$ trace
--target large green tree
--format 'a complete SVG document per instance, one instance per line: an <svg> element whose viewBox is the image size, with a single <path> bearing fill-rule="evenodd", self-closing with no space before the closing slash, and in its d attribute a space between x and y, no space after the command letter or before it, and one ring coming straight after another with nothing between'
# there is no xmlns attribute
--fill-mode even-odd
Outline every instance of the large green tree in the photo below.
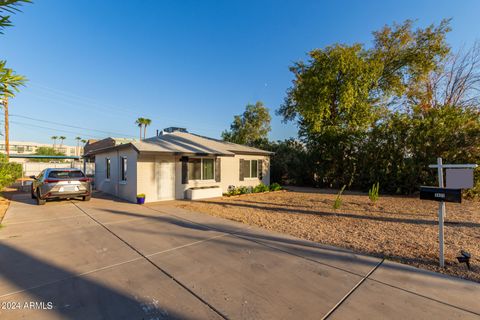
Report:
<svg viewBox="0 0 480 320"><path fill-rule="evenodd" d="M398 193L412 193L422 184L433 184L435 176L428 167L439 156L452 163L480 163L480 47L477 43L471 50L452 54L445 38L450 29L448 19L436 25L415 29L412 21L408 20L403 23L384 27L373 34L373 45L369 47L360 44L348 45L334 45L311 51L309 61L296 63L291 69L294 75L293 86L288 90L284 103L278 111L285 121L297 121L301 138L306 149L305 157L309 162L306 172L311 175L316 185L339 187L345 184L355 188L366 189L378 181L383 191ZM480 182L477 187L480 192Z"/></svg>
<svg viewBox="0 0 480 320"><path fill-rule="evenodd" d="M241 115L235 115L229 131L222 132L222 136L223 140L235 143L253 146L258 146L268 140L268 134L271 129L270 123L271 119L268 108L264 106L262 102L258 101L255 105L248 104L243 114Z"/></svg>
<svg viewBox="0 0 480 320"><path fill-rule="evenodd" d="M278 111L285 121L298 120L301 135L317 134L330 127L340 130L344 129L353 130L369 128L378 118L386 112L385 108L402 100L422 97L424 84L431 72L437 70L450 50L445 38L449 28L447 20L441 22L438 26L432 25L426 28L414 30L412 21L408 20L401 25L386 26L374 34L373 46L369 49L360 44L348 45L338 44L321 49L314 50L309 53L310 59L306 62L298 62L290 68L294 75L293 85L288 91L284 102Z"/></svg>

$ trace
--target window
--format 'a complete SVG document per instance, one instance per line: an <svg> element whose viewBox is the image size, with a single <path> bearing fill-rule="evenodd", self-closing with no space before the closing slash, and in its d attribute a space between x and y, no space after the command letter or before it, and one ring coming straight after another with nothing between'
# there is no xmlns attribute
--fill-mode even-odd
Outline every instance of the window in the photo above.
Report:
<svg viewBox="0 0 480 320"><path fill-rule="evenodd" d="M243 167L242 169L244 178L257 178L258 176L258 160L243 160Z"/></svg>
<svg viewBox="0 0 480 320"><path fill-rule="evenodd" d="M252 160L251 163L251 177L253 178L257 178L258 176L258 161L256 160Z"/></svg>
<svg viewBox="0 0 480 320"><path fill-rule="evenodd" d="M188 176L189 180L201 180L201 159L190 158L188 162Z"/></svg>
<svg viewBox="0 0 480 320"><path fill-rule="evenodd" d="M79 170L67 170L63 171L59 170L54 170L49 173L48 178L59 179L67 179L84 178L84 174Z"/></svg>
<svg viewBox="0 0 480 320"><path fill-rule="evenodd" d="M121 157L121 181L127 181L127 157Z"/></svg>
<svg viewBox="0 0 480 320"><path fill-rule="evenodd" d="M214 178L214 160L212 159L202 159L202 163L203 172L202 179L205 180L213 180Z"/></svg>
<svg viewBox="0 0 480 320"><path fill-rule="evenodd" d="M251 177L250 164L250 160L244 160L243 162L243 166L242 171L243 169L243 175L245 178L249 178Z"/></svg>
<svg viewBox="0 0 480 320"><path fill-rule="evenodd" d="M110 158L106 158L106 179L110 179L110 174L111 162Z"/></svg>
<svg viewBox="0 0 480 320"><path fill-rule="evenodd" d="M188 162L188 176L189 180L214 180L214 159L204 158L190 158Z"/></svg>

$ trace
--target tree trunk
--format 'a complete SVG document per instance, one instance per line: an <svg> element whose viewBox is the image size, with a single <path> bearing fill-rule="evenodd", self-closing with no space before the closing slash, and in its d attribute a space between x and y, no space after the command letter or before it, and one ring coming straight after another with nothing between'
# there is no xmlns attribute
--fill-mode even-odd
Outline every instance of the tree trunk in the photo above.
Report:
<svg viewBox="0 0 480 320"><path fill-rule="evenodd" d="M140 132L140 140L142 140L142 126L141 125L139 126Z"/></svg>
<svg viewBox="0 0 480 320"><path fill-rule="evenodd" d="M4 99L4 105L5 123L5 142L6 154L7 162L9 159L10 152L9 149L9 124L8 117L9 119L8 112L8 99L6 96Z"/></svg>
<svg viewBox="0 0 480 320"><path fill-rule="evenodd" d="M146 130L147 126L145 124L144 126L144 133L143 137L145 140L146 136Z"/></svg>

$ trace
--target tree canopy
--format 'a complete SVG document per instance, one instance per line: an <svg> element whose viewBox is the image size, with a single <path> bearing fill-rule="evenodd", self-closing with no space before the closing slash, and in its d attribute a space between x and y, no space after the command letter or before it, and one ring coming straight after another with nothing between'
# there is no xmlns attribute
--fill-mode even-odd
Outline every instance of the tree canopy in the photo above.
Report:
<svg viewBox="0 0 480 320"><path fill-rule="evenodd" d="M65 156L65 153L57 150L55 148L51 147L38 147L34 155L51 156ZM38 159L30 159L30 161L37 162L43 162L46 160L45 159ZM63 162L63 160L59 160L57 161Z"/></svg>
<svg viewBox="0 0 480 320"><path fill-rule="evenodd" d="M225 130L222 134L223 140L235 143L253 146L260 144L268 139L268 134L271 129L270 123L271 119L268 108L264 106L262 102L258 101L255 105L247 104L244 113L240 115L235 115L229 131Z"/></svg>
<svg viewBox="0 0 480 320"><path fill-rule="evenodd" d="M448 20L442 21L438 26L432 25L426 28L413 30L413 21L408 20L401 24L389 25L374 33L373 45L370 49L360 44L347 45L337 44L321 49L315 49L309 53L310 58L307 62L299 61L290 68L294 75L293 85L288 91L284 102L278 111L285 121L298 120L301 135L318 133L330 127L341 129L350 129L368 128L385 112L385 108L402 101L423 98L425 84L430 73L440 68L443 60L448 54L450 49L445 39L449 29Z"/></svg>
<svg viewBox="0 0 480 320"><path fill-rule="evenodd" d="M277 112L286 121L297 121L300 141L294 143L290 141L271 144L271 150L275 152L274 159L282 163L272 165L271 176L289 182L339 188L343 186L366 190L378 181L383 192L396 193L411 193L417 191L420 185L435 185L435 174L427 167L439 157L450 163L480 163L480 46L477 42L471 49L452 53L445 37L450 30L449 20L443 20L439 24L415 29L413 21L408 20L402 23L384 27L374 33L371 47L360 44L335 44L311 51L308 60L295 63L290 69L294 77L292 86L287 91L284 102ZM480 170L476 169L477 186L469 192L480 194ZM303 176L296 169L299 165L299 157L302 161Z"/></svg>

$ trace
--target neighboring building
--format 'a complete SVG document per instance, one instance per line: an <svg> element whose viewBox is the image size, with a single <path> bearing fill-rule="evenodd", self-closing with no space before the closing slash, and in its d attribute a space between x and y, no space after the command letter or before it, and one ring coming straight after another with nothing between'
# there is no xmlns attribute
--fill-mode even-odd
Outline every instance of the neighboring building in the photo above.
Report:
<svg viewBox="0 0 480 320"><path fill-rule="evenodd" d="M181 131L166 129L161 135L146 139L89 151L90 155L95 157L95 184L97 189L124 199L134 202L137 194L145 193L147 202L176 199L194 199L220 196L227 191L229 186L256 186L262 182L268 185L270 181L270 158L271 152L201 136Z"/></svg>
<svg viewBox="0 0 480 320"><path fill-rule="evenodd" d="M135 139L121 138L110 137L100 140L96 140L92 139L88 140L84 147L83 151L84 151L83 157L89 161L94 162L95 158L94 151L109 148L123 144L129 143L135 141Z"/></svg>
<svg viewBox="0 0 480 320"><path fill-rule="evenodd" d="M25 155L36 154L38 147L48 147L52 148L54 146L51 144L45 144L34 142L10 141L9 146L9 150L11 155ZM80 156L83 152L83 146L76 147L78 146L74 146L60 145L58 142L54 149L63 153L67 156ZM0 153L6 154L5 145L3 140L0 144Z"/></svg>

